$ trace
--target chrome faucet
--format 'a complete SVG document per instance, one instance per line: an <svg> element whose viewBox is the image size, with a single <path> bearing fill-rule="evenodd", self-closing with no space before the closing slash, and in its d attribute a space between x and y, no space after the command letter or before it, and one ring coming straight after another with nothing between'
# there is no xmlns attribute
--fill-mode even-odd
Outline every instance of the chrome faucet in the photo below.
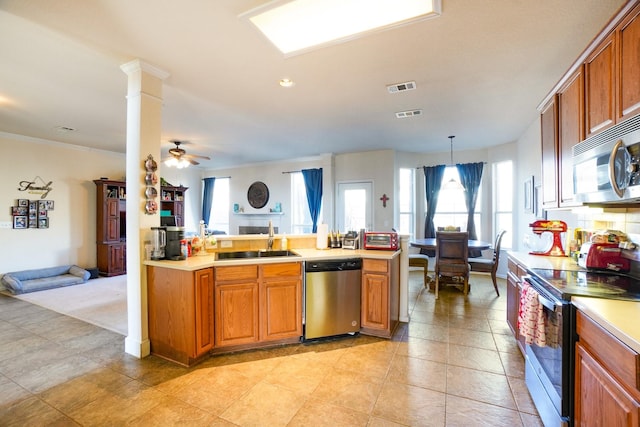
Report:
<svg viewBox="0 0 640 427"><path fill-rule="evenodd" d="M269 228L268 235L267 250L271 251L273 247L274 239L274 232L273 225L271 220L269 220Z"/></svg>

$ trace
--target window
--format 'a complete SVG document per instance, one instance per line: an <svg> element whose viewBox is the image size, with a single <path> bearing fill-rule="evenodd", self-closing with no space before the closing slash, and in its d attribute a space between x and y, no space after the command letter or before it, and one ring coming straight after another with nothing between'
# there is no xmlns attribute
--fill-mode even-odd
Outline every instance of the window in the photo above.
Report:
<svg viewBox="0 0 640 427"><path fill-rule="evenodd" d="M501 246L508 249L513 247L513 196L514 192L513 183L513 166L512 161L502 161L494 164L492 170L494 187L493 192L494 228L496 235L499 230L507 230L501 242Z"/></svg>
<svg viewBox="0 0 640 427"><path fill-rule="evenodd" d="M441 227L449 227L447 226L460 227L460 231L466 231L468 214L464 198L464 191L461 189L457 190L445 190L441 188L439 194L438 203L434 219L434 225L436 228ZM474 218L476 229L477 239L482 240L481 231L481 205L482 193L480 187L476 203ZM460 183L459 175L456 166L447 166L442 179L442 184L454 179Z"/></svg>
<svg viewBox="0 0 640 427"><path fill-rule="evenodd" d="M299 234L312 233L312 229L313 225L308 205L306 189L302 172L290 172L291 180L291 216L292 220L291 229L291 234Z"/></svg>
<svg viewBox="0 0 640 427"><path fill-rule="evenodd" d="M398 229L400 233L408 234L413 238L415 229L414 188L414 169L404 168L399 169L399 193L398 197L399 203L399 222Z"/></svg>
<svg viewBox="0 0 640 427"><path fill-rule="evenodd" d="M216 178L214 186L213 197L208 228L210 230L223 231L229 235L229 217L230 207L229 184L229 178Z"/></svg>

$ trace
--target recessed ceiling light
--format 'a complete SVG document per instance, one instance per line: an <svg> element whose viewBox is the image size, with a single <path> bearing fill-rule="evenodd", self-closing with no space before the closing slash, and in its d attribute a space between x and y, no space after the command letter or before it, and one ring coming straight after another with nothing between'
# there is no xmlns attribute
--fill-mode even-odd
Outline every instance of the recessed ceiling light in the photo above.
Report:
<svg viewBox="0 0 640 427"><path fill-rule="evenodd" d="M279 81L279 85L283 87L288 88L292 87L296 84L295 83L293 80L286 78L284 78Z"/></svg>
<svg viewBox="0 0 640 427"><path fill-rule="evenodd" d="M441 0L292 0L275 0L241 15L253 24L281 51L286 55L302 52L312 47L319 47L351 39L363 34L437 16L441 14Z"/></svg>

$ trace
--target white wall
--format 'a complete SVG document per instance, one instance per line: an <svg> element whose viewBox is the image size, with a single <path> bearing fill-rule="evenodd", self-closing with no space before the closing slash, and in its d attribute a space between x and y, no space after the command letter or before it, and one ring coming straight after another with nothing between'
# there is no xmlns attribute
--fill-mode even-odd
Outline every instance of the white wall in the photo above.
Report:
<svg viewBox="0 0 640 427"><path fill-rule="evenodd" d="M236 168L208 170L202 173L202 178L209 177L230 177L229 185L230 197L230 210L236 202L245 214L235 214L230 211L230 235L238 234L238 226L267 226L269 220L273 220L273 225L278 227L278 233L291 233L291 205L290 176L287 172L315 168L323 168L323 217L318 222L331 223L333 208L333 160L331 155L324 155L312 158L296 159L280 162L272 162L248 165ZM263 208L255 209L248 203L247 194L249 186L256 181L264 182L269 191L269 198L267 203ZM282 215L269 215L269 210L274 208L277 202L281 203Z"/></svg>
<svg viewBox="0 0 640 427"><path fill-rule="evenodd" d="M5 155L5 160L0 168L0 222L12 222L11 209L17 199L39 199L40 195L18 191L19 181L32 181L38 176L46 182L53 181L52 190L46 199L54 201L54 210L49 212L49 229L12 229L0 228L0 274L12 271L69 264L74 264L90 268L96 266L96 216L95 185L92 181L101 177L122 180L125 168L125 156L108 152L49 142L0 132L0 149Z"/></svg>

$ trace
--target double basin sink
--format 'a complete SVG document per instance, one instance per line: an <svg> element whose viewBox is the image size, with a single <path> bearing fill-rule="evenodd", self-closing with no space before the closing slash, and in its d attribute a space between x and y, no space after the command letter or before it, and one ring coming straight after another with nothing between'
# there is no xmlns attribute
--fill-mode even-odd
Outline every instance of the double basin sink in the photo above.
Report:
<svg viewBox="0 0 640 427"><path fill-rule="evenodd" d="M286 250L259 250L257 251L243 251L221 252L216 253L216 259L219 260L239 259L256 258L283 257L299 257L300 255L294 251Z"/></svg>

